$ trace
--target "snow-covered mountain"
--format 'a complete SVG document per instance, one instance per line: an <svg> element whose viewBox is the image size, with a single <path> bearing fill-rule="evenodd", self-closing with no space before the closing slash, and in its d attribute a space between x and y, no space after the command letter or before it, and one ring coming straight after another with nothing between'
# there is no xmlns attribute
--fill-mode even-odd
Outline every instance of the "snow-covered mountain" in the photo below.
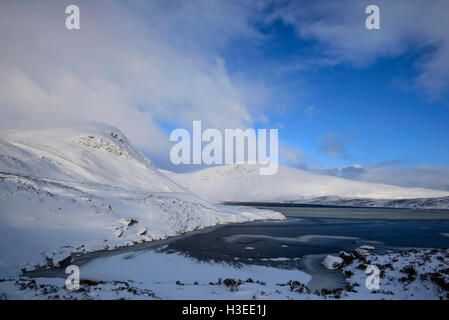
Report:
<svg viewBox="0 0 449 320"><path fill-rule="evenodd" d="M261 176L257 165L240 164L215 167L205 169L191 173L178 174L164 171L172 179L197 194L202 195L205 199L217 203L225 201L242 202L282 202L360 206L400 207L421 208L449 208L449 192L419 188L408 188L389 185L362 182L324 175L279 165L278 172L274 175Z"/></svg>
<svg viewBox="0 0 449 320"><path fill-rule="evenodd" d="M135 148L118 129L104 125L90 125L80 127L33 131L0 131L0 274L9 269L16 273L18 264L34 261L26 267L32 269L37 265L56 264L70 259L70 253L105 249L168 237L208 226L232 222L240 222L259 219L283 219L282 215L273 211L231 207L211 204L188 191L157 170L149 160Z"/></svg>
<svg viewBox="0 0 449 320"><path fill-rule="evenodd" d="M159 172L148 159L132 146L128 140L118 129L102 124L98 124L81 127L53 129L49 130L21 131L9 130L0 132L0 171L25 176L30 176L60 181L71 181L118 186L122 188L143 190L155 192L170 192L183 191L180 187Z"/></svg>

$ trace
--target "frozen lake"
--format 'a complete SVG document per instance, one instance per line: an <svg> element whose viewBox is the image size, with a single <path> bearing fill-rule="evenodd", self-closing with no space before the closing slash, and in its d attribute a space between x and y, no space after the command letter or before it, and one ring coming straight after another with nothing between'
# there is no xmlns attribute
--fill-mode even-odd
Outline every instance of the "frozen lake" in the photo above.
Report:
<svg viewBox="0 0 449 320"><path fill-rule="evenodd" d="M308 285L313 289L343 287L343 277L340 272L327 270L320 264L326 254L338 254L341 250L351 251L362 245L374 246L377 252L392 251L408 248L449 248L449 211L437 210L374 209L370 208L342 208L307 206L286 206L278 207L270 206L271 209L282 212L288 219L284 221L264 221L225 225L201 230L163 241L156 241L110 251L104 251L76 257L74 263L82 267L108 257L120 255L127 264L135 257L151 253L180 254L196 261L231 264L238 268L244 265L268 266L277 268L302 270L312 276L312 282ZM38 272L32 272L32 276L65 276L63 268ZM122 278L126 271L121 269Z"/></svg>

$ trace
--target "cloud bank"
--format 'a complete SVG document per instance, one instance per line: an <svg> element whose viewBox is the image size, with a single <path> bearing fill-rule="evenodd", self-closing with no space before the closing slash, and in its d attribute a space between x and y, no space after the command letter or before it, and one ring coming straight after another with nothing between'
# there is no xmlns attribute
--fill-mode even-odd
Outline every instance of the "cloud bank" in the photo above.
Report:
<svg viewBox="0 0 449 320"><path fill-rule="evenodd" d="M319 168L309 168L309 170L329 175L336 176L348 179L367 182L378 183L382 183L407 187L421 187L442 190L449 190L449 168L440 166L434 166L424 165L413 167L403 168L405 167L399 167L397 162L393 161L369 166L356 165L339 168L317 169Z"/></svg>
<svg viewBox="0 0 449 320"><path fill-rule="evenodd" d="M257 38L261 36L248 22L255 11L235 2L198 0L192 1L135 1L128 3L121 1L73 1L69 3L79 5L81 13L81 30L68 31L65 27L65 7L69 4L64 1L2 1L0 13L0 36L2 47L0 51L0 106L2 113L0 128L30 128L81 123L88 121L104 122L120 127L138 146L151 153L168 154L168 135L161 123L167 126L191 126L192 120L200 119L207 125L220 128L250 126L264 111L258 108L256 116L251 95L260 90L257 84L234 81L227 70L226 64L219 52L233 38Z"/></svg>

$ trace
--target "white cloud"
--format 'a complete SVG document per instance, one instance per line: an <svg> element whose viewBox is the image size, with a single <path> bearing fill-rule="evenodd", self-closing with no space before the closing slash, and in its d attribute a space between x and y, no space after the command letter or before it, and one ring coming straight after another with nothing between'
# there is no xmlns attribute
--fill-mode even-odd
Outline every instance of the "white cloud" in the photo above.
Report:
<svg viewBox="0 0 449 320"><path fill-rule="evenodd" d="M308 163L311 159L310 155L303 152L300 148L296 147L289 146L281 142L279 145L279 151L280 161L286 165L302 169L308 169Z"/></svg>
<svg viewBox="0 0 449 320"><path fill-rule="evenodd" d="M65 1L2 1L0 15L0 106L2 113L0 128L32 128L79 123L89 121L105 122L119 127L140 147L151 153L166 153L169 146L168 135L157 123L164 122L174 125L190 127L193 120L197 119L210 126L219 127L243 127L251 125L255 119L253 101L241 88L251 88L253 92L260 92L259 84L240 80L236 83L228 72L220 51L234 37L255 38L262 37L247 23L256 8L249 8L236 2L199 0L185 1L135 1L128 3L111 1L73 1L69 4L78 4L81 12L81 29L72 31L65 30ZM257 117L263 117L263 110L259 109Z"/></svg>
<svg viewBox="0 0 449 320"><path fill-rule="evenodd" d="M342 158L347 160L351 158L347 151L347 149L344 143L349 140L342 136L338 135L333 132L330 132L324 136L317 139L318 143L320 144L319 151L326 153L328 156L336 158Z"/></svg>
<svg viewBox="0 0 449 320"><path fill-rule="evenodd" d="M440 166L431 166L427 165L411 167L401 167L397 166L398 163L393 161L369 166L356 165L339 168L331 168L325 169L311 168L310 170L317 172L349 179L367 182L378 183L382 183L407 187L419 187L443 190L449 190L449 168Z"/></svg>
<svg viewBox="0 0 449 320"><path fill-rule="evenodd" d="M306 107L305 112L308 118L310 119L312 118L316 111L316 109L314 105L309 105L311 106Z"/></svg>

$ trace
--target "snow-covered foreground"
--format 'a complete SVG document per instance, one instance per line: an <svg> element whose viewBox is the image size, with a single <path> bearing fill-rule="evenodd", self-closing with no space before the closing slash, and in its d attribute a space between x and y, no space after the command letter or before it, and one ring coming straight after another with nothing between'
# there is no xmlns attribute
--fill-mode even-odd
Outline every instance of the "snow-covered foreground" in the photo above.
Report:
<svg viewBox="0 0 449 320"><path fill-rule="evenodd" d="M226 201L235 202L281 202L373 207L398 207L405 208L438 209L449 208L449 192L443 191L419 188L408 188L389 185L361 182L314 173L284 166L280 166L276 174L269 176L263 176L259 174L259 169L258 165L236 164L209 168L191 173L178 174L164 171L170 178L192 191L215 203Z"/></svg>
<svg viewBox="0 0 449 320"><path fill-rule="evenodd" d="M342 267L342 270L346 276L349 283L346 298L352 299L449 299L449 249L412 249L397 253L389 253L381 255L376 255L365 249L358 249L348 255L341 253L340 255L345 261ZM373 265L378 267L380 271L380 281L378 289L368 290L365 284L367 279L366 266Z"/></svg>
<svg viewBox="0 0 449 320"><path fill-rule="evenodd" d="M281 214L272 211L214 205L198 197L177 184L156 169L151 162L138 151L118 129L104 125L91 125L81 127L34 131L0 131L0 276L17 275L21 268L29 270L38 266L63 264L70 262L70 253L91 251L131 245L135 243L165 238L212 225L261 219L284 219Z"/></svg>
<svg viewBox="0 0 449 320"><path fill-rule="evenodd" d="M117 299L125 298L140 299L291 299L298 298L297 293L290 291L290 284L294 282L293 286L304 285L310 280L310 276L298 270L288 270L259 266L250 266L246 265L238 267L223 263L209 263L196 261L177 254L168 254L152 252L141 252L133 254L123 254L101 259L97 259L81 267L80 271L81 279L89 279L81 282L81 290L66 290L64 279L51 279L47 278L33 279L26 278L0 281L0 297L7 299ZM317 298L317 296L304 294L303 298Z"/></svg>
<svg viewBox="0 0 449 320"><path fill-rule="evenodd" d="M154 252L146 252L122 254L95 260L81 267L81 286L79 290L65 288L65 280L57 278L37 278L4 279L0 281L0 298L7 299L449 299L449 251L445 249L412 249L397 253L389 253L378 255L371 252L371 248L365 246L350 253L340 253L340 257L327 256L323 262L328 267L344 273L347 283L342 289L311 291L307 285L312 277L298 270L286 270L269 267L244 265L238 267L227 264L199 262L177 254L169 254ZM368 265L374 265L380 269L379 288L367 288L366 281L368 276L365 272Z"/></svg>

